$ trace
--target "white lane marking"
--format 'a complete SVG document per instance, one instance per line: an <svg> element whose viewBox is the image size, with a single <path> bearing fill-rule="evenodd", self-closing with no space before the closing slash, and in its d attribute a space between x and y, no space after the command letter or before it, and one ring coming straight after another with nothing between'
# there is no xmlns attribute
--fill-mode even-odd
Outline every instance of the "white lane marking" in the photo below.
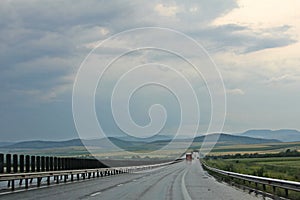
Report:
<svg viewBox="0 0 300 200"><path fill-rule="evenodd" d="M184 197L184 200L192 200L187 190L185 183L185 177L188 171L186 170L182 177L181 185L183 197Z"/></svg>
<svg viewBox="0 0 300 200"><path fill-rule="evenodd" d="M166 167L169 167L167 166L161 166L163 167L159 167L151 169L138 171L133 172L131 172L136 174L145 173L152 173L150 172L156 171L162 169Z"/></svg>
<svg viewBox="0 0 300 200"><path fill-rule="evenodd" d="M98 195L102 193L101 192L97 192L92 194L89 196L93 197Z"/></svg>

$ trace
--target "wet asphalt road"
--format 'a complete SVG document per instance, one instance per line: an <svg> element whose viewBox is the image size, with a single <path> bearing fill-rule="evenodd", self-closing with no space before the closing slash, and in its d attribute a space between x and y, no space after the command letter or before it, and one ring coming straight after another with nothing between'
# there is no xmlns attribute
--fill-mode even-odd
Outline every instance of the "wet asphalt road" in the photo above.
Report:
<svg viewBox="0 0 300 200"><path fill-rule="evenodd" d="M132 199L158 200L163 199L172 200L170 199L179 200L183 199L188 200L192 199L215 200L221 199L226 200L244 200L259 199L258 197L254 196L223 183L218 182L205 171L202 168L198 160L194 160L190 162L185 161L168 166L147 171L142 171L131 174L123 174L115 176L99 178L66 184L55 185L48 187L26 191L17 192L9 194L0 195L0 199L11 200L16 200L41 199L45 200L50 199L62 200L73 199L101 199L105 200Z"/></svg>

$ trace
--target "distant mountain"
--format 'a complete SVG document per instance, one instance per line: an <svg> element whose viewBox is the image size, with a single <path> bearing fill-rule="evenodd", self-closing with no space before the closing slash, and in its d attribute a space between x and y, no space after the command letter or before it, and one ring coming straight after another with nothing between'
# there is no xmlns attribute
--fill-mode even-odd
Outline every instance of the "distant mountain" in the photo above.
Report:
<svg viewBox="0 0 300 200"><path fill-rule="evenodd" d="M205 136L196 137L194 140L194 142L203 142L204 140L204 138L206 142L213 141L218 137L218 143L221 144L244 144L253 144L272 143L276 143L281 142L280 140L272 139L257 138L245 136L241 136L235 135L226 134L222 133L222 134L212 134ZM219 137L217 136L219 135Z"/></svg>
<svg viewBox="0 0 300 200"><path fill-rule="evenodd" d="M300 141L300 132L296 130L286 129L282 129L278 130L249 130L239 135L243 136L254 137L268 139L276 139L285 142L293 142Z"/></svg>
<svg viewBox="0 0 300 200"><path fill-rule="evenodd" d="M138 148L143 146L147 142L133 141L127 141L119 139L120 138L108 137L110 138L106 138L91 140L83 140L83 142L85 146L96 147L103 149L107 149L108 150L112 148L113 147L112 144L117 146L120 148L127 150L133 150L138 149Z"/></svg>
<svg viewBox="0 0 300 200"><path fill-rule="evenodd" d="M85 147L83 146L98 147L104 149L108 149L112 147L112 143L113 144L121 148L129 150L130 149L135 149L145 144L145 142L131 141L126 141L116 138L110 137L112 138L106 138L89 140L85 140L75 139L64 141L38 141L40 140L32 141L28 141L20 142L13 144L2 146L0 146L0 149L48 149L55 148L74 147Z"/></svg>
<svg viewBox="0 0 300 200"><path fill-rule="evenodd" d="M13 142L0 142L0 147L5 146L11 145L15 143Z"/></svg>
<svg viewBox="0 0 300 200"><path fill-rule="evenodd" d="M171 140L172 138L171 136L165 135L156 135L146 138L139 138L131 136L116 137L118 138L116 139L119 139L124 141L128 141L143 142L152 142L164 140Z"/></svg>
<svg viewBox="0 0 300 200"><path fill-rule="evenodd" d="M0 147L2 149L46 149L57 148L83 146L97 147L103 149L109 150L112 146L111 142L112 143L117 146L124 149L129 150L153 149L157 149L164 146L172 140L167 136L161 136L159 137L155 137L155 141L154 138L142 139L137 140L135 137L131 142L130 137L121 139L112 137L110 138L106 138L90 140L84 140L76 139L64 141L29 141L21 142L5 146ZM221 133L218 139L218 145L250 144L273 143L281 142L275 139L270 139L256 138L244 136L225 134ZM194 138L194 142L203 142L205 138L205 140L209 142L214 140L220 134L211 134L206 136L201 136ZM173 142L181 143L181 141L183 145L188 139L178 139Z"/></svg>
<svg viewBox="0 0 300 200"><path fill-rule="evenodd" d="M57 148L62 147L79 146L83 146L83 145L80 139L72 139L74 140L60 141L38 141L40 140L32 141L28 141L20 142L13 144L8 145L0 147L1 148L15 149L22 148L42 149L47 148Z"/></svg>

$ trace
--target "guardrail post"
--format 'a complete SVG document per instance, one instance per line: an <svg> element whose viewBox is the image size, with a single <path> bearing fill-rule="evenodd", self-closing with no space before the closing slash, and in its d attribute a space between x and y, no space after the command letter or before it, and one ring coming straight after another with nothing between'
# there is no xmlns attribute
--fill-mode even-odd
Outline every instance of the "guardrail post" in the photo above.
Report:
<svg viewBox="0 0 300 200"><path fill-rule="evenodd" d="M13 157L13 172L16 173L18 172L18 155L14 154Z"/></svg>
<svg viewBox="0 0 300 200"><path fill-rule="evenodd" d="M41 158L41 171L44 172L45 170L45 158L43 155Z"/></svg>
<svg viewBox="0 0 300 200"><path fill-rule="evenodd" d="M285 196L288 197L288 189L285 189Z"/></svg>
<svg viewBox="0 0 300 200"><path fill-rule="evenodd" d="M31 156L31 172L35 172L36 171L35 166L36 168L35 156Z"/></svg>
<svg viewBox="0 0 300 200"><path fill-rule="evenodd" d="M11 154L6 154L6 171L7 173L11 173Z"/></svg>
<svg viewBox="0 0 300 200"><path fill-rule="evenodd" d="M36 158L36 171L39 172L41 171L41 158L42 157L38 156Z"/></svg>
<svg viewBox="0 0 300 200"><path fill-rule="evenodd" d="M38 177L37 180L37 187L40 187L42 179L43 178Z"/></svg>
<svg viewBox="0 0 300 200"><path fill-rule="evenodd" d="M0 173L4 173L4 154L0 154Z"/></svg>
<svg viewBox="0 0 300 200"><path fill-rule="evenodd" d="M15 180L11 180L11 190L13 191L15 188Z"/></svg>
<svg viewBox="0 0 300 200"><path fill-rule="evenodd" d="M28 155L27 154L25 158L26 164L25 163L26 167L25 165L26 170L25 168L26 172L30 172L30 156Z"/></svg>
<svg viewBox="0 0 300 200"><path fill-rule="evenodd" d="M67 182L68 176L69 175L64 175L64 182Z"/></svg>
<svg viewBox="0 0 300 200"><path fill-rule="evenodd" d="M25 189L28 189L29 187L28 179L25 179Z"/></svg>
<svg viewBox="0 0 300 200"><path fill-rule="evenodd" d="M19 158L19 164L20 172L23 173L24 171L24 155L20 155Z"/></svg>
<svg viewBox="0 0 300 200"><path fill-rule="evenodd" d="M59 184L59 179L60 181L59 176L55 176L54 179L56 180L56 184Z"/></svg>

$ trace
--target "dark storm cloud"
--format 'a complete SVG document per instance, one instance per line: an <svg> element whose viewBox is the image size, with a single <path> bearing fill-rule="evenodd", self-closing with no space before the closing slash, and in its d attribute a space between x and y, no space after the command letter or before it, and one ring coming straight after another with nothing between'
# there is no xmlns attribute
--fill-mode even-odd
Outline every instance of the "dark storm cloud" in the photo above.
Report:
<svg viewBox="0 0 300 200"><path fill-rule="evenodd" d="M206 41L218 51L225 51L231 49L238 53L245 53L292 44L294 40L284 33L291 27L285 26L263 31L271 33L267 36L259 33L255 34L248 34L252 31L247 27L233 24L220 26L212 26L211 24L216 18L221 17L238 6L236 1L232 0L190 1L131 1L127 0L121 1L98 1L94 0L84 1L55 1L16 0L12 1L1 1L0 12L0 100L1 115L0 128L1 139L7 140L11 138L15 139L19 137L23 140L29 138L44 138L43 134L49 138L61 138L64 131L66 137L75 137L71 111L71 98L72 78L84 58L90 50L86 45L106 38L111 35L127 29L146 26L159 26L171 28L186 33L200 42ZM166 10L172 5L176 10L174 16L164 16L155 9L159 3ZM115 53L115 48L106 48L106 54ZM57 99L62 100L63 104L57 104ZM37 120L38 124L36 130L33 125ZM68 122L65 126L60 122L65 120ZM34 107L31 112L27 105ZM57 115L62 116L61 120ZM46 101L47 105L43 105ZM18 126L14 126L15 122Z"/></svg>
<svg viewBox="0 0 300 200"><path fill-rule="evenodd" d="M270 48L273 48L285 46L298 42L285 32L291 28L290 26L283 26L267 29L265 29L258 33L253 33L254 31L247 27L233 24L227 24L229 25L215 26L209 26L203 29L187 33L199 41L207 41L211 44L207 47L212 51L210 52L226 51L230 50L238 54L241 54L253 52Z"/></svg>

